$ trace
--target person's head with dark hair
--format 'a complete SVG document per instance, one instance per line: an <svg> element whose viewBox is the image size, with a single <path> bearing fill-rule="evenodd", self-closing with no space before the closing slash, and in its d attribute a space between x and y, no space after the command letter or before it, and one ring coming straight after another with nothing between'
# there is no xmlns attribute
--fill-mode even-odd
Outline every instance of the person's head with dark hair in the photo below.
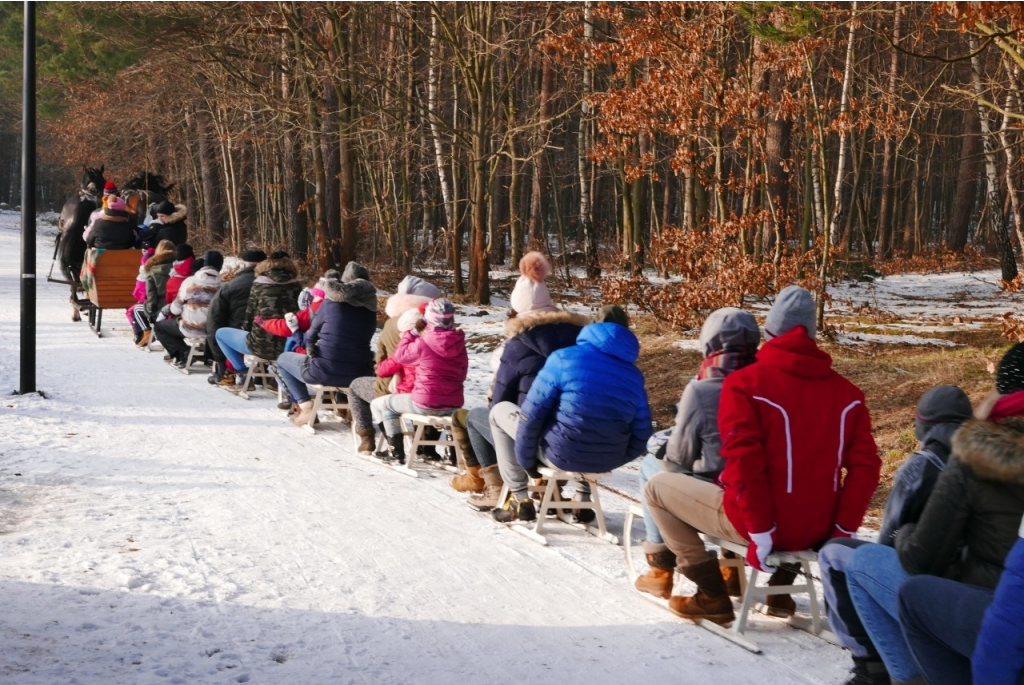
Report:
<svg viewBox="0 0 1024 685"><path fill-rule="evenodd" d="M628 315L625 310L618 305L603 305L599 310L595 318L595 323L615 323L627 328L630 324Z"/></svg>

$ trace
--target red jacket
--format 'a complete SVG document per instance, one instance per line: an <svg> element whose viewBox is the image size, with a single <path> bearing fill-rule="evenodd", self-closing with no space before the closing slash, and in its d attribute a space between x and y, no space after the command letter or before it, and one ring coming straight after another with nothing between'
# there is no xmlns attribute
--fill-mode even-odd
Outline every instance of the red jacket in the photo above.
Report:
<svg viewBox="0 0 1024 685"><path fill-rule="evenodd" d="M185 260L173 263L166 285L166 304L173 302L182 284L191 274L191 268L194 261L194 257L187 257Z"/></svg>
<svg viewBox="0 0 1024 685"><path fill-rule="evenodd" d="M376 371L378 377L386 377L395 375L401 373L400 379L395 388L395 394L411 394L415 386L416 372L416 367L412 365L406 366L386 357L378 363Z"/></svg>
<svg viewBox="0 0 1024 685"><path fill-rule="evenodd" d="M831 356L821 351L801 326L762 345L754 364L733 372L723 382L718 417L725 466L719 480L724 489L724 509L729 520L742 536L773 530L774 549L793 551L813 548L841 532L852 533L858 529L877 485L881 463L871 432L870 419L862 391L831 368Z"/></svg>
<svg viewBox="0 0 1024 685"><path fill-rule="evenodd" d="M284 318L265 319L262 324L262 328L272 335L285 338L290 338L293 334ZM319 308L324 300L318 300L311 303L310 306L295 313L299 326L300 332L307 332L310 328L313 315Z"/></svg>

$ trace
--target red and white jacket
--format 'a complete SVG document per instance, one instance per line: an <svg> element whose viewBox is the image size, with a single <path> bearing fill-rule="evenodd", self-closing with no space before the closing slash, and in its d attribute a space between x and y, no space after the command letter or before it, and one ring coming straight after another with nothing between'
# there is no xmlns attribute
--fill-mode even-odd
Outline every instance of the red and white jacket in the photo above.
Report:
<svg viewBox="0 0 1024 685"><path fill-rule="evenodd" d="M772 532L774 549L792 551L814 548L834 536L848 536L858 530L878 482L881 463L871 432L870 418L862 391L832 369L831 356L820 350L801 325L765 343L757 354L757 362L730 374L723 383L718 416L725 467L720 477L726 515L738 532L748 538L750 534Z"/></svg>

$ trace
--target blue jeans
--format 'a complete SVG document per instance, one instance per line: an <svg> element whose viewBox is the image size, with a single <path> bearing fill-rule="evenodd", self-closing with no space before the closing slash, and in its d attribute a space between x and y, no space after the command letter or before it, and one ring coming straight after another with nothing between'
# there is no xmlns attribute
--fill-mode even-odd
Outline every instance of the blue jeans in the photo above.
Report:
<svg viewBox="0 0 1024 685"><path fill-rule="evenodd" d="M401 433L400 414L407 413L434 416L449 416L455 409L431 409L418 406L412 399L412 395L403 393L382 396L375 399L370 403L373 424L383 423L385 434L390 437Z"/></svg>
<svg viewBox="0 0 1024 685"><path fill-rule="evenodd" d="M641 463L639 477L641 496L641 502L644 515L645 537L645 542L663 546L664 540L648 508L646 499L643 495L643 490L649 480L655 475L663 471L661 461L652 454L648 454Z"/></svg>
<svg viewBox="0 0 1024 685"><path fill-rule="evenodd" d="M249 349L246 341L248 333L242 329L230 328L219 328L215 334L215 338L222 351L231 364L235 371L244 373L246 370L244 363L244 355L251 353Z"/></svg>
<svg viewBox="0 0 1024 685"><path fill-rule="evenodd" d="M278 372L294 401L300 403L310 401L310 396L307 386L302 377L302 367L307 355L291 352L285 352L278 357L276 364Z"/></svg>
<svg viewBox="0 0 1024 685"><path fill-rule="evenodd" d="M865 540L837 538L828 542L821 548L818 558L828 619L833 632L837 637L840 643L850 651L853 657L878 662L881 658L854 607L847 582L848 565L855 550L862 546L872 544Z"/></svg>
<svg viewBox="0 0 1024 685"><path fill-rule="evenodd" d="M856 611L893 680L909 681L920 676L916 663L904 637L898 618L898 590L910 577L902 567L895 549L879 544L868 544L857 548L849 558L846 568L847 586Z"/></svg>
<svg viewBox="0 0 1024 685"><path fill-rule="evenodd" d="M917 665L929 685L953 685L972 682L971 659L985 611L993 599L994 591L933 576L922 575L909 578L898 591L898 613L904 636Z"/></svg>
<svg viewBox="0 0 1024 685"><path fill-rule="evenodd" d="M467 433L480 468L492 466L498 463L489 421L490 410L486 407L477 407L469 410L466 420Z"/></svg>

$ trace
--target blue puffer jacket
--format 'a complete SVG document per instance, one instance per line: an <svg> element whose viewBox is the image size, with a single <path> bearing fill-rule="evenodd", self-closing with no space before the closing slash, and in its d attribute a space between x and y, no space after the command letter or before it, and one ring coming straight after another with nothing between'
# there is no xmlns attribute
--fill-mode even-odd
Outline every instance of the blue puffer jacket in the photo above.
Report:
<svg viewBox="0 0 1024 685"><path fill-rule="evenodd" d="M374 375L373 351L370 346L371 339L376 329L376 289L370 282L363 279L357 279L346 283L336 280L326 280L325 299L315 314L309 330L306 334L306 344L308 356L303 365L303 379L308 383L338 386L346 386L356 378Z"/></svg>
<svg viewBox="0 0 1024 685"><path fill-rule="evenodd" d="M577 339L578 344L553 352L535 380L522 406L522 416L516 438L516 459L522 467L529 468L535 465L538 445L543 448L545 457L555 466L564 470L590 472L606 472L624 464L642 454L652 431L650 411L642 373L634 366L639 354L639 341L628 329L613 323L596 323L584 327Z"/></svg>
<svg viewBox="0 0 1024 685"><path fill-rule="evenodd" d="M986 611L976 643L972 659L973 682L989 685L1014 685L1024 680L1024 629L1021 624L1021 616L1024 611L1024 539L1018 539L1004 562L1004 570L998 583L992 603Z"/></svg>
<svg viewBox="0 0 1024 685"><path fill-rule="evenodd" d="M522 406L535 378L551 354L558 350L575 344L582 327L591 322L587 317L563 311L539 311L519 315L507 322L505 328L506 343L502 352L500 365L495 376L492 394L491 408L499 402L508 401Z"/></svg>

